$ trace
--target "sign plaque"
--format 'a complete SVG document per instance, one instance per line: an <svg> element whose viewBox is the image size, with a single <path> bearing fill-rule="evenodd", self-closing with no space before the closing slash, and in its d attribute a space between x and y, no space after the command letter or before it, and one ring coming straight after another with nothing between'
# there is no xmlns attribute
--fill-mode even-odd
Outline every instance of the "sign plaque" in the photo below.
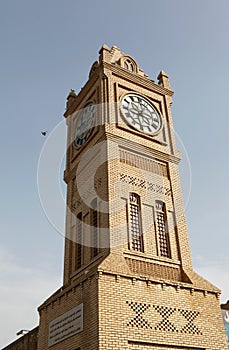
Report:
<svg viewBox="0 0 229 350"><path fill-rule="evenodd" d="M83 304L81 304L55 319L50 322L49 326L49 330L48 345L49 347L60 342L61 341L66 339L71 336L80 332L83 331Z"/></svg>

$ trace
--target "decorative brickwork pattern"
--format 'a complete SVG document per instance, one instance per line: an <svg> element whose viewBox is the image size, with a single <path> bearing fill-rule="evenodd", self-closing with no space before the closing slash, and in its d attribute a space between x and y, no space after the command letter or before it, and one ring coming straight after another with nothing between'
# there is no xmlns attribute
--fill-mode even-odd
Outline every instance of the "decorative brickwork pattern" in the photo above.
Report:
<svg viewBox="0 0 229 350"><path fill-rule="evenodd" d="M141 156L135 154L124 150L120 150L120 161L123 163L142 169L153 173L159 175L163 176L167 178L168 178L168 169L167 165L160 162L156 160L154 160Z"/></svg>
<svg viewBox="0 0 229 350"><path fill-rule="evenodd" d="M168 307L161 306L157 306L153 305L153 306L157 312L158 311L162 317L162 321L155 326L155 330L160 330L167 331L178 332L178 330L173 323L169 321L169 317L176 311L176 309Z"/></svg>
<svg viewBox="0 0 229 350"><path fill-rule="evenodd" d="M64 285L39 307L40 318L37 350L51 350L48 346L48 331L50 322L63 315L78 305L83 303L83 330L53 346L52 350L146 350L150 349L159 350L227 350L219 302L219 290L195 273L193 269L181 190L178 165L180 160L180 154L176 144L171 112L172 92L167 74L161 70L158 83L147 77L132 58L124 54L115 46L110 48L104 45L100 51L100 57L91 70L89 80L78 94L70 93L65 114L68 128L68 141L66 159L66 168L64 177L68 187L67 194L67 204L74 214L82 213L82 239L83 247L81 268L75 271L77 254L70 241L73 232L77 233L77 223L72 221L71 211L67 210L64 279ZM163 127L157 134L150 135L133 128L122 118L120 106L124 96L133 92L149 100L161 114ZM89 137L81 147L69 147L75 139L76 123L74 116L75 112L91 102L99 107L98 120ZM130 205L129 192L141 195L141 202ZM156 208L154 200L162 200L166 206L164 211ZM97 205L92 208L89 204L98 195ZM108 201L108 210L103 213L103 201ZM94 247L99 249L99 254L92 258L95 253ZM144 117L141 108L138 115ZM92 181L86 181L91 177Z"/></svg>
<svg viewBox="0 0 229 350"><path fill-rule="evenodd" d="M124 173L120 173L120 181L136 186L137 186L140 188L145 189L151 191L155 193L161 194L167 196L171 196L171 189L163 185L161 185L147 181L145 179L129 175Z"/></svg>
<svg viewBox="0 0 229 350"><path fill-rule="evenodd" d="M192 311L190 310L186 310L178 309L182 315L186 318L188 322L180 331L182 333L198 334L198 335L203 333L193 324L193 320L199 315L199 312Z"/></svg>
<svg viewBox="0 0 229 350"><path fill-rule="evenodd" d="M160 278L170 280L177 281L181 281L182 279L182 275L180 269L181 268L175 268L167 266L143 261L129 258L125 258L125 260L127 264L131 271L132 272L139 275L145 275L152 276L156 278Z"/></svg>
<svg viewBox="0 0 229 350"><path fill-rule="evenodd" d="M141 328L152 328L149 324L143 317L142 314L151 306L148 304L132 302L128 302L127 300L127 303L136 314L134 318L132 318L130 322L128 322L127 326L129 326Z"/></svg>
<svg viewBox="0 0 229 350"><path fill-rule="evenodd" d="M152 329L153 328L157 331L161 331L181 333L188 333L194 335L202 335L201 331L193 322L195 318L199 315L199 312L193 311L191 310L179 309L166 306L156 305L152 305L152 308L158 312L163 319L153 327L148 321L144 319L142 315L145 311L150 309L151 305L149 304L133 302L125 301L136 314L126 325L139 328L148 328ZM186 321L185 325L181 328L176 324L169 319L175 313L181 314Z"/></svg>

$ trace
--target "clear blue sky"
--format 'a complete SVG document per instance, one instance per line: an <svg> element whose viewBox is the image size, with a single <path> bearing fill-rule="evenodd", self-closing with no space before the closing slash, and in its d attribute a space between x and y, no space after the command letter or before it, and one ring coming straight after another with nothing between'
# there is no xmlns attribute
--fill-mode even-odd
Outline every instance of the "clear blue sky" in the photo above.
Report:
<svg viewBox="0 0 229 350"><path fill-rule="evenodd" d="M229 109L228 105L229 89L229 24L228 20L229 4L228 0L159 0L118 0L114 1L104 0L91 1L87 0L38 0L9 0L0 2L0 30L1 62L0 66L1 162L0 279L0 348L16 338L15 333L21 329L30 329L38 324L36 308L62 283L63 237L58 234L47 219L40 204L37 187L37 168L39 156L45 140L39 132L44 129L51 131L63 118L66 97L71 87L77 91L86 83L90 66L97 59L100 47L105 43L109 46L116 45L124 52L134 57L145 72L154 80L161 69L168 73L172 88L175 92L172 109L176 131L184 144L190 160L192 177L192 188L186 212L192 253L195 270L222 289L222 303L229 299L228 217L229 209L228 199L229 195L228 185L229 171L228 153L229 147ZM187 181L183 178L184 188Z"/></svg>

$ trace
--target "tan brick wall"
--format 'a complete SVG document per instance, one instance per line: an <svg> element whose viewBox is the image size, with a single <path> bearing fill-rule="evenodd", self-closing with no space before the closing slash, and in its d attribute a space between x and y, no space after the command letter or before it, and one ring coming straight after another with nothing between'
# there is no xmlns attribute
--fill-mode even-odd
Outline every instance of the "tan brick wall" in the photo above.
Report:
<svg viewBox="0 0 229 350"><path fill-rule="evenodd" d="M64 279L64 287L48 299L40 308L40 321L38 350L48 350L48 327L51 321L80 304L84 303L84 327L83 331L53 346L52 350L113 350L184 349L227 350L221 313L219 305L219 290L196 274L193 270L178 170L180 154L176 147L171 111L172 96L167 75L161 71L158 85L149 79L133 60L134 72L125 70L123 64L126 56L114 47L110 49L104 46L100 52L99 62L94 65L87 83L77 96L71 97L65 114L68 127L68 141L65 180L67 184L67 210ZM120 113L118 105L123 95L133 91L150 99L161 113L164 127L158 135L150 136L135 130L125 123ZM83 107L89 100L101 105L97 114L98 122L84 146L77 149L73 144L75 135L76 115L71 116L76 110ZM141 216L143 232L144 252L133 251L128 243L130 237L129 226L129 192L135 192L140 196ZM164 257L159 254L157 227L155 223L155 200L160 200L165 203L169 229L170 257ZM93 188L98 196L100 249L97 256L92 257L90 243L93 239L91 225L91 209L89 204L95 194ZM84 224L83 233L85 245L82 249L82 267L76 270L77 254L74 239L77 228L75 218L81 210ZM157 163L159 171L154 167Z"/></svg>
<svg viewBox="0 0 229 350"><path fill-rule="evenodd" d="M75 350L79 348L81 349L90 350L98 349L98 331L99 327L98 320L98 303L97 280L95 275L86 279L81 283L71 287L63 291L59 291L57 294L52 296L40 309L40 318L39 333L38 350L44 350L48 349L48 335L50 322L82 303L84 308L83 317L83 331L60 342L52 346L51 349L56 350L70 349Z"/></svg>
<svg viewBox="0 0 229 350"><path fill-rule="evenodd" d="M155 282L129 278L122 276L107 275L103 274L99 280L99 310L100 328L104 331L100 333L100 348L108 350L119 349L158 349L171 348L164 346L169 345L173 348L192 349L221 350L226 348L219 305L218 301L215 294L211 293L206 294L201 291L196 291L192 292L190 288L173 286L168 284L156 283Z"/></svg>

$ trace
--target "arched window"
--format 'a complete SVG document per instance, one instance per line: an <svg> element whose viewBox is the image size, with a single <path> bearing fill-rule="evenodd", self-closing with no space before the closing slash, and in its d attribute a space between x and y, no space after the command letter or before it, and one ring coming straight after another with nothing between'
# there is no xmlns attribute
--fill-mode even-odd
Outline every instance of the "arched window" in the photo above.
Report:
<svg viewBox="0 0 229 350"><path fill-rule="evenodd" d="M98 212L97 208L98 204L97 202L97 198L95 198L91 203L92 210L91 211L91 217L92 235L92 248L91 246L92 252L92 257L94 257L99 253L98 240Z"/></svg>
<svg viewBox="0 0 229 350"><path fill-rule="evenodd" d="M134 67L132 61L130 59L126 59L124 62L124 68L125 68L131 71L132 73L134 71Z"/></svg>
<svg viewBox="0 0 229 350"><path fill-rule="evenodd" d="M161 201L157 200L156 203L156 223L157 227L158 243L159 248L158 251L159 255L163 257L167 257L169 258L171 257L169 240L168 229L167 221L166 216L166 212L165 203Z"/></svg>
<svg viewBox="0 0 229 350"><path fill-rule="evenodd" d="M80 212L77 216L77 234L76 251L76 267L77 269L81 267L82 265L82 248L83 250L82 243L82 212Z"/></svg>
<svg viewBox="0 0 229 350"><path fill-rule="evenodd" d="M141 221L140 204L140 198L137 194L133 193L130 193L129 200L129 214L130 218L129 222L130 236L130 241L131 249L138 251L143 252L143 242L142 225Z"/></svg>

